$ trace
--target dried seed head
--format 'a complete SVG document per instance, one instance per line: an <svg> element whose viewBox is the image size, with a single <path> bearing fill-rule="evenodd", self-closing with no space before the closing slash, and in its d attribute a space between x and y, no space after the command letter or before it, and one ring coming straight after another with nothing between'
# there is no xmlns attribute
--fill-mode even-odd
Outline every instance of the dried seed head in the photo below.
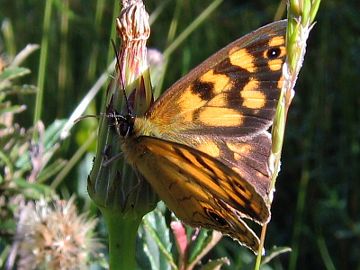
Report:
<svg viewBox="0 0 360 270"><path fill-rule="evenodd" d="M95 219L90 219L84 214L78 216L73 198L68 201L55 200L51 205L43 200L33 203L28 203L21 211L16 235L19 261L17 269L88 269L90 258L98 255L97 250L102 246L97 239L93 238L93 231L97 222Z"/></svg>
<svg viewBox="0 0 360 270"><path fill-rule="evenodd" d="M139 40L145 40L145 43L150 36L149 16L145 9L145 7L142 1L123 1L125 2L121 11L118 19L117 17L117 29L119 36L121 36L124 42L130 41L128 42Z"/></svg>
<svg viewBox="0 0 360 270"><path fill-rule="evenodd" d="M148 69L146 42L150 35L149 16L145 9L145 7L141 1L127 1L128 3L124 4L123 9L121 10L119 18L117 18L116 25L118 34L122 40L120 51L119 68L118 72L121 76L121 82L126 86L132 83Z"/></svg>

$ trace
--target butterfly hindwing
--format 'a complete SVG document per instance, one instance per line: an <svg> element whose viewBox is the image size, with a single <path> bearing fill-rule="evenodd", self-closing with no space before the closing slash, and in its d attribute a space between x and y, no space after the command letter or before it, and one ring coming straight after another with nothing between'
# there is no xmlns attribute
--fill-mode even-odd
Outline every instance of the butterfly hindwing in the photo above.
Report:
<svg viewBox="0 0 360 270"><path fill-rule="evenodd" d="M150 137L138 137L135 148L140 149L139 154L128 157L132 161L136 170L145 178L173 212L182 220L190 225L214 229L231 236L255 251L258 245L258 238L241 218L249 218L261 224L265 223L269 218L268 206L255 190L253 186L243 179L234 171L209 155L190 147L180 144Z"/></svg>
<svg viewBox="0 0 360 270"><path fill-rule="evenodd" d="M260 194L264 200L268 200L268 196L270 181L270 176L269 159L271 152L271 139L270 135L266 130L251 137L239 138L239 137L223 139L225 138L215 138L208 137L198 141L192 141L191 147L195 148L215 158L228 167L240 175L242 179L246 179L255 189Z"/></svg>

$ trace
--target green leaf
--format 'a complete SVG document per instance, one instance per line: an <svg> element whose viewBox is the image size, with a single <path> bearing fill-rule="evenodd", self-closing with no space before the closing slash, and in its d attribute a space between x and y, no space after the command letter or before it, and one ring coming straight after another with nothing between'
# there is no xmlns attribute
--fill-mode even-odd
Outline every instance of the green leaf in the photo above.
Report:
<svg viewBox="0 0 360 270"><path fill-rule="evenodd" d="M16 223L14 219L4 219L6 220L2 220L0 224L0 231L5 232L15 232L16 230Z"/></svg>
<svg viewBox="0 0 360 270"><path fill-rule="evenodd" d="M310 21L311 23L314 22L316 14L317 14L320 4L321 0L314 0L312 3L312 5L310 13Z"/></svg>
<svg viewBox="0 0 360 270"><path fill-rule="evenodd" d="M37 178L37 182L39 183L43 183L44 182L50 178L55 175L61 170L63 169L67 161L66 160L58 159L51 164L46 166L40 173Z"/></svg>
<svg viewBox="0 0 360 270"><path fill-rule="evenodd" d="M189 256L188 263L193 263L193 261L197 259L202 259L197 257L202 253L202 252L205 247L211 242L212 236L212 232L204 229L200 229L198 234L195 240L190 243L189 247L188 256Z"/></svg>
<svg viewBox="0 0 360 270"><path fill-rule="evenodd" d="M23 84L25 85L12 85L7 87L3 87L6 88L2 91L7 95L25 95L32 94L36 93L37 89L37 87L33 85ZM2 90L0 87L0 91Z"/></svg>
<svg viewBox="0 0 360 270"><path fill-rule="evenodd" d="M170 239L169 227L168 229L165 219L162 212L157 208L145 216L143 220L142 231L141 229L142 247L143 251L146 255L152 270L164 270L177 269L174 259L170 251L172 246Z"/></svg>
<svg viewBox="0 0 360 270"><path fill-rule="evenodd" d="M11 250L11 247L9 245L5 245L3 240L0 237L0 246L2 247L0 257L0 269L4 269L3 266L5 265L6 259L7 259L9 254Z"/></svg>
<svg viewBox="0 0 360 270"><path fill-rule="evenodd" d="M44 141L45 153L51 156L53 153L55 144L59 142L60 141L60 137L61 131L66 122L66 120L61 119L63 120L56 120L45 130ZM26 155L21 156L18 161L16 163L16 167L21 168L27 168L31 166L30 164L30 160L29 153L26 154Z"/></svg>
<svg viewBox="0 0 360 270"><path fill-rule="evenodd" d="M4 114L5 113L19 113L23 111L24 111L25 107L24 105L12 105L14 106L5 107L0 109L0 115Z"/></svg>
<svg viewBox="0 0 360 270"><path fill-rule="evenodd" d="M50 189L47 185L43 185L38 183L31 183L26 180L22 178L18 178L13 181L16 183L17 187L21 189L24 196L29 199L39 200L40 198L47 197L53 192L51 188Z"/></svg>
<svg viewBox="0 0 360 270"><path fill-rule="evenodd" d="M14 170L13 165L10 158L8 154L0 150L0 162L1 166L5 165L11 174L12 174ZM0 183L2 183L4 181L2 176L0 176L1 177L0 179Z"/></svg>
<svg viewBox="0 0 360 270"><path fill-rule="evenodd" d="M201 267L201 270L220 270L222 265L227 264L225 265L230 265L230 262L228 258L225 257L210 261Z"/></svg>
<svg viewBox="0 0 360 270"><path fill-rule="evenodd" d="M262 265L269 263L271 260L280 255L284 253L287 253L292 251L290 247L274 247L269 251L268 251L266 256L264 256L262 261Z"/></svg>
<svg viewBox="0 0 360 270"><path fill-rule="evenodd" d="M44 144L46 149L49 149L53 147L56 143L60 141L60 135L62 130L64 126L67 121L67 119L63 119L59 120L60 119L56 120L46 129L45 133L45 137Z"/></svg>
<svg viewBox="0 0 360 270"><path fill-rule="evenodd" d="M7 80L12 80L16 78L18 78L30 73L30 70L26 68L20 67L7 67L9 68L5 68L1 74L0 72L0 82Z"/></svg>
<svg viewBox="0 0 360 270"><path fill-rule="evenodd" d="M285 102L284 104L283 99L279 101L277 107L272 130L272 153L277 154L279 154L281 151L283 143L284 132L285 132L286 117Z"/></svg>

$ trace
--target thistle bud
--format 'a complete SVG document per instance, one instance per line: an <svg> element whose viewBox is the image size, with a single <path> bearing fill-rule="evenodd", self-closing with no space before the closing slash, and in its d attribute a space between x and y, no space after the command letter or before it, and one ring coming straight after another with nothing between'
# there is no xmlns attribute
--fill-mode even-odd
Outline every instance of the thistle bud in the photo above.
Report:
<svg viewBox="0 0 360 270"><path fill-rule="evenodd" d="M121 144L119 136L114 129L111 123L112 117L106 114L101 119L98 138L98 147L92 171L88 179L88 190L91 197L100 208L107 218L112 215L120 217L117 222L133 222L133 227L137 228L144 214L152 210L157 202L157 197L153 192L149 184L126 163L121 153ZM146 42L150 34L150 30L148 21L149 17L141 1L123 1L123 7L119 17L116 21L116 29L122 41L118 54L116 51L117 63L114 79L110 84L106 94L106 104L107 112L130 112L134 115L142 115L148 108L152 102L150 78L148 70Z"/></svg>

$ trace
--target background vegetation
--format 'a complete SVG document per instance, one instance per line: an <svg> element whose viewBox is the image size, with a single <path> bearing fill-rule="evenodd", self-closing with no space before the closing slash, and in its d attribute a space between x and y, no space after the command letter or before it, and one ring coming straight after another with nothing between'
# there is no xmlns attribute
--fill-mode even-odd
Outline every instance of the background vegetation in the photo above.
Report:
<svg viewBox="0 0 360 270"><path fill-rule="evenodd" d="M360 97L359 93L360 77L360 22L358 18L360 7L358 1L327 0L322 2L317 18L317 22L309 38L307 55L296 88L296 95L289 113L281 170L278 180L272 212L272 218L267 236L266 246L290 246L294 251L276 258L269 266L273 269L360 269L360 113ZM43 112L40 117L47 128L56 119L67 119L78 104L110 62L114 54L109 42L110 37L114 37L114 9L118 9L118 0L105 1L55 0L50 21L48 57L45 73ZM194 31L169 58L163 90L211 54L242 35L272 20L280 1L253 0L249 1L225 0L207 20ZM41 43L45 1L20 1L0 0L0 22L2 26L0 52L2 56L10 58L29 43ZM167 0L155 0L145 2L148 12L160 11L153 24L149 45L162 51L167 47L170 22L177 24L177 34L182 32L212 1ZM84 209L97 213L86 194L86 178L90 169L95 143L88 148L89 154L83 155L58 187L58 192L64 196L75 193L81 199L78 203ZM56 154L57 158L70 159L86 140L91 131L97 128L95 119L78 124ZM231 269L245 269L252 255L231 240L224 238L208 257L230 257L232 264ZM26 104L26 111L16 116L16 122L25 127L30 127L33 122L35 95L17 95L11 97L13 104ZM32 73L22 79L22 83L37 85L39 65L39 50L22 65L30 69ZM99 94L89 108L87 112L99 114L101 98ZM99 234L103 234L103 227L100 223ZM178 12L180 19L174 21Z"/></svg>

